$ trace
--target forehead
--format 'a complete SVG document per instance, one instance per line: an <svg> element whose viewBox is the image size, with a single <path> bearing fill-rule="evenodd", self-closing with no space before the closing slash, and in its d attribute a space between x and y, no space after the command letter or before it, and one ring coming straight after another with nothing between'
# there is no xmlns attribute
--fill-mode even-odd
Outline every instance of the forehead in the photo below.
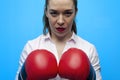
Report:
<svg viewBox="0 0 120 80"><path fill-rule="evenodd" d="M62 10L66 9L70 9L74 8L73 0L49 0L48 8L51 9L62 9Z"/></svg>

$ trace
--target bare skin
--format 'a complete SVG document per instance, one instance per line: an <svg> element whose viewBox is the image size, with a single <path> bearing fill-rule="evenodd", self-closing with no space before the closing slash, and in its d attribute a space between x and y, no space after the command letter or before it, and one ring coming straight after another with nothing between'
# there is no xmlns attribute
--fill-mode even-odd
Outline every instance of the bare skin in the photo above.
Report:
<svg viewBox="0 0 120 80"><path fill-rule="evenodd" d="M76 14L75 13L75 8L72 0L50 0L47 8L46 15L48 18L51 31L51 38L52 40L55 44L58 54L59 58L61 57L61 53L62 53L66 43L70 38L71 37L73 32L71 30L73 22L74 19Z"/></svg>

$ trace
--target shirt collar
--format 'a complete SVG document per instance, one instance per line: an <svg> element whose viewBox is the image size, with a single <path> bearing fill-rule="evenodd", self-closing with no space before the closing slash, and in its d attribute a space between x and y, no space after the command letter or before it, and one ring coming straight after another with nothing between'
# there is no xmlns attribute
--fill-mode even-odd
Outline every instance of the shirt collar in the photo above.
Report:
<svg viewBox="0 0 120 80"><path fill-rule="evenodd" d="M69 42L77 43L76 42L76 35L73 31L73 33L71 37L68 41Z"/></svg>
<svg viewBox="0 0 120 80"><path fill-rule="evenodd" d="M50 34L48 32L45 36L44 34L44 39L45 41L50 40L51 40Z"/></svg>

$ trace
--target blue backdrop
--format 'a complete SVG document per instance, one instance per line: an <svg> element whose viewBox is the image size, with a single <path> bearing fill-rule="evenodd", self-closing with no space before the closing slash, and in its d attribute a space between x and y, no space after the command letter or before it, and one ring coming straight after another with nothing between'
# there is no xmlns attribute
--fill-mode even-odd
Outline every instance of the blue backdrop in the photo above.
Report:
<svg viewBox="0 0 120 80"><path fill-rule="evenodd" d="M76 20L77 24L78 31L78 35L82 37L95 45L99 54L101 67L102 69L101 73L103 78L103 80L120 80L120 61L119 63L120 55L120 28L120 0L79 0L78 3L78 7L79 9ZM42 34L43 24L42 25L42 20L44 4L44 0L0 0L0 76L1 80L14 80L15 78L16 72L18 68L18 63L22 49L28 40L33 39Z"/></svg>

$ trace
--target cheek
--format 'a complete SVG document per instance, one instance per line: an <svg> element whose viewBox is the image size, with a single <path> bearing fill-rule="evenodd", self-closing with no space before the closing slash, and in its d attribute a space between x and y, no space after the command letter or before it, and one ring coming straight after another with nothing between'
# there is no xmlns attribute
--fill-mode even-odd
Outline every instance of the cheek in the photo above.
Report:
<svg viewBox="0 0 120 80"><path fill-rule="evenodd" d="M72 26L75 16L74 13L71 17L67 18L66 17L66 21L68 25L68 26Z"/></svg>
<svg viewBox="0 0 120 80"><path fill-rule="evenodd" d="M53 18L49 18L49 20L48 18L49 24L51 31L54 31L56 22Z"/></svg>
<svg viewBox="0 0 120 80"><path fill-rule="evenodd" d="M56 22L56 20L50 17L47 19L49 20L49 24L50 26L54 26Z"/></svg>
<svg viewBox="0 0 120 80"><path fill-rule="evenodd" d="M73 22L74 18L70 18L72 19L67 19L67 25L71 27L72 27Z"/></svg>

